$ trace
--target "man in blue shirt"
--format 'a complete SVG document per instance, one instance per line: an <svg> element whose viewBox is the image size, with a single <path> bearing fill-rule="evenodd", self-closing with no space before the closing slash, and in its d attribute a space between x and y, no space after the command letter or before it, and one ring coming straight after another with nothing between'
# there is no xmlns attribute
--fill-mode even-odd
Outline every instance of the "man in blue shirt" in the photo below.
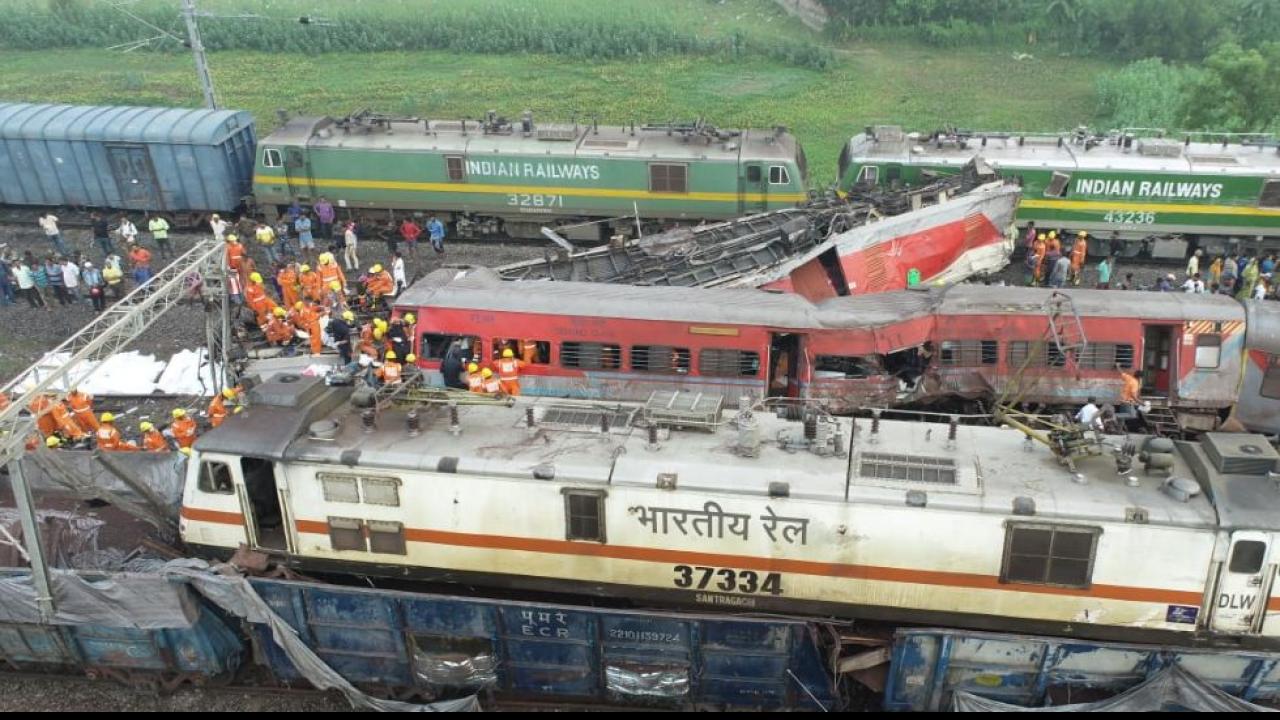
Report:
<svg viewBox="0 0 1280 720"><path fill-rule="evenodd" d="M433 215L429 219L427 226L430 242L436 253L442 254L444 251L444 240L446 232L443 223L440 222L438 218Z"/></svg>

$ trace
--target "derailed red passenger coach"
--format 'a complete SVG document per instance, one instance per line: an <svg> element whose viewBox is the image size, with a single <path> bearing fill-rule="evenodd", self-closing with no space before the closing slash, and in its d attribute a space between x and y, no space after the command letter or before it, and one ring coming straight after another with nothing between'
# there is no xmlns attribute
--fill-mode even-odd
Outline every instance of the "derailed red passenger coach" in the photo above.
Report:
<svg viewBox="0 0 1280 720"><path fill-rule="evenodd" d="M492 362L507 346L523 353L522 392L538 395L643 401L652 391L674 389L723 394L731 405L741 395L822 398L836 413L871 407L926 406L956 399L991 401L1013 384L1024 401L1054 405L1079 405L1091 396L1101 403L1119 403L1123 384L1120 370L1140 370L1145 398L1184 414L1184 426L1210 426L1236 402L1245 336L1245 307L1224 296L1066 289L1089 346L1070 363L1043 341L1049 325L1045 289L960 285L831 298L814 303L799 295L756 290L626 286L570 282L505 282L484 268L433 272L399 297L398 312L416 312L419 363L438 384L443 355L455 340L479 363Z"/></svg>

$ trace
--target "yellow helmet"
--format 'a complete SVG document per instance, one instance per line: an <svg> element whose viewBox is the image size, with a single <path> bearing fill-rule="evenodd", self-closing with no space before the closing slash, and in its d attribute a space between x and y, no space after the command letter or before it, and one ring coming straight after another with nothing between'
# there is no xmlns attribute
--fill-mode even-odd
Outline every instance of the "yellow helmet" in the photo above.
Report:
<svg viewBox="0 0 1280 720"><path fill-rule="evenodd" d="M236 394L235 390L231 388L226 388L222 390L222 396L227 399L233 399Z"/></svg>
<svg viewBox="0 0 1280 720"><path fill-rule="evenodd" d="M415 354L411 353L406 355L405 360L408 363L414 363L417 359Z"/></svg>
<svg viewBox="0 0 1280 720"><path fill-rule="evenodd" d="M370 268L370 272L375 274L382 272L383 268L382 268L381 264L375 264Z"/></svg>
<svg viewBox="0 0 1280 720"><path fill-rule="evenodd" d="M171 413L173 418L177 419L185 417L186 413L185 409L181 408L175 408Z"/></svg>
<svg viewBox="0 0 1280 720"><path fill-rule="evenodd" d="M310 266L306 264L302 264L299 269L302 273L310 272L311 270Z"/></svg>
<svg viewBox="0 0 1280 720"><path fill-rule="evenodd" d="M487 378L491 377L493 373L491 369L485 366L481 372L482 377Z"/></svg>
<svg viewBox="0 0 1280 720"><path fill-rule="evenodd" d="M1038 233L1037 240L1038 240L1042 241L1047 239L1046 235L1044 233L1040 233L1039 235Z"/></svg>
<svg viewBox="0 0 1280 720"><path fill-rule="evenodd" d="M328 283L331 290L336 292L340 292L342 288L342 285L340 281L335 280Z"/></svg>
<svg viewBox="0 0 1280 720"><path fill-rule="evenodd" d="M513 358L514 356L513 350L509 348L505 348L502 352L502 358Z"/></svg>
<svg viewBox="0 0 1280 720"><path fill-rule="evenodd" d="M355 316L353 312L349 310L342 312L342 317L345 321L349 322L353 322L355 320Z"/></svg>
<svg viewBox="0 0 1280 720"><path fill-rule="evenodd" d="M1077 234L1078 237L1083 237L1087 236L1087 231L1080 230Z"/></svg>
<svg viewBox="0 0 1280 720"><path fill-rule="evenodd" d="M1058 237L1056 231L1050 231L1048 234L1051 239Z"/></svg>
<svg viewBox="0 0 1280 720"><path fill-rule="evenodd" d="M470 363L467 367L467 372L473 373L479 371L479 366L475 363Z"/></svg>
<svg viewBox="0 0 1280 720"><path fill-rule="evenodd" d="M303 309L304 305L303 301L296 301L294 305L295 310L296 309Z"/></svg>
<svg viewBox="0 0 1280 720"><path fill-rule="evenodd" d="M46 447L51 448L56 448L61 445L61 441L59 437L55 435L50 435L45 441Z"/></svg>
<svg viewBox="0 0 1280 720"><path fill-rule="evenodd" d="M154 429L154 425L148 421L143 421L139 426L140 431L144 432L148 432Z"/></svg>
<svg viewBox="0 0 1280 720"><path fill-rule="evenodd" d="M383 337L384 333L381 328L376 328L373 330L372 337L375 339L380 339Z"/></svg>
<svg viewBox="0 0 1280 720"><path fill-rule="evenodd" d="M259 284L263 282L263 278L260 273L256 272L252 272L249 279L254 283L259 283Z"/></svg>
<svg viewBox="0 0 1280 720"><path fill-rule="evenodd" d="M229 243L238 241L238 236L232 233L225 235L225 241Z"/></svg>
<svg viewBox="0 0 1280 720"><path fill-rule="evenodd" d="M396 354L394 350L388 350L385 354L385 360L393 360L398 359L398 355Z"/></svg>
<svg viewBox="0 0 1280 720"><path fill-rule="evenodd" d="M101 422L106 423L110 423L114 422L115 417L112 413L108 412L104 412L100 417Z"/></svg>
<svg viewBox="0 0 1280 720"><path fill-rule="evenodd" d="M380 318L373 318L372 322L375 327L376 328L384 330L388 327L388 323L384 320Z"/></svg>
<svg viewBox="0 0 1280 720"><path fill-rule="evenodd" d="M416 315L413 313L405 313L404 318L405 322L409 324L416 324Z"/></svg>
<svg viewBox="0 0 1280 720"><path fill-rule="evenodd" d="M192 448L188 447L180 447L179 452L188 457L192 456Z"/></svg>
<svg viewBox="0 0 1280 720"><path fill-rule="evenodd" d="M273 314L278 317L283 317L287 314L283 307L276 306L273 311Z"/></svg>
<svg viewBox="0 0 1280 720"><path fill-rule="evenodd" d="M324 265L330 263L334 261L334 256L330 253L326 252L319 255L318 259L320 264Z"/></svg>

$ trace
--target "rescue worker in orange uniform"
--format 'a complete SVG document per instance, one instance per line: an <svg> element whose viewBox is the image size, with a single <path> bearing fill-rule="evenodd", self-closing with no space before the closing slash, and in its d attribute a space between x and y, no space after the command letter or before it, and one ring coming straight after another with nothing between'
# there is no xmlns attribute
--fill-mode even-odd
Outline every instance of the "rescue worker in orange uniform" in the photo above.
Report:
<svg viewBox="0 0 1280 720"><path fill-rule="evenodd" d="M1130 373L1122 370L1121 375L1123 385L1120 399L1121 403L1135 406L1140 403L1140 394L1142 383L1139 375L1139 371L1135 370Z"/></svg>
<svg viewBox="0 0 1280 720"><path fill-rule="evenodd" d="M329 287L331 283L335 281L339 283L344 292L347 284L345 274L335 261L332 253L325 253L320 255L318 272L324 287Z"/></svg>
<svg viewBox="0 0 1280 720"><path fill-rule="evenodd" d="M1087 233L1084 231L1080 231L1070 253L1071 270L1070 271L1070 280L1073 285L1080 285L1082 277L1082 270L1087 258L1088 246Z"/></svg>
<svg viewBox="0 0 1280 720"><path fill-rule="evenodd" d="M320 318L318 309L309 304L299 301L295 306L292 320L295 328L299 331L307 333L311 354L317 357L322 351L322 333L320 325Z"/></svg>
<svg viewBox="0 0 1280 720"><path fill-rule="evenodd" d="M366 291L376 303L383 298L394 294L395 284L391 274L385 270L381 264L375 264L370 269L365 284Z"/></svg>
<svg viewBox="0 0 1280 720"><path fill-rule="evenodd" d="M402 379L403 366L399 363L397 354L392 350L388 350L384 360L379 368L375 371L375 375L383 384L390 385L398 384Z"/></svg>
<svg viewBox="0 0 1280 720"><path fill-rule="evenodd" d="M536 363L538 355L538 344L536 340L524 339L521 344L521 359L526 365Z"/></svg>
<svg viewBox="0 0 1280 720"><path fill-rule="evenodd" d="M239 396L238 389L226 388L220 394L215 396L210 403L208 410L208 415L211 426L215 428L220 426L228 414L227 401L235 402ZM235 405L234 412L239 412L241 409L239 405Z"/></svg>
<svg viewBox="0 0 1280 720"><path fill-rule="evenodd" d="M479 367L476 363L470 363L467 367L467 386L469 391L475 393L483 393L484 380Z"/></svg>
<svg viewBox="0 0 1280 720"><path fill-rule="evenodd" d="M374 327L366 341L363 331L360 344L358 348L359 353L372 359L376 359L381 356L383 344L383 331L379 328Z"/></svg>
<svg viewBox="0 0 1280 720"><path fill-rule="evenodd" d="M238 237L234 234L228 234L225 238L226 245L225 252L227 267L230 271L238 275L242 286L246 284L247 277L245 271L244 265L245 251L243 245L238 241Z"/></svg>
<svg viewBox="0 0 1280 720"><path fill-rule="evenodd" d="M264 332L269 343L275 346L286 347L292 345L294 338L294 328L286 319L286 313L283 307L276 306L272 312L272 316L264 328Z"/></svg>
<svg viewBox="0 0 1280 720"><path fill-rule="evenodd" d="M57 432L57 422L51 414L53 402L50 396L44 395L38 395L28 404L28 409L37 421L37 428L41 435L45 437L51 436Z"/></svg>
<svg viewBox="0 0 1280 720"><path fill-rule="evenodd" d="M173 438L180 448L192 448L197 436L197 423L189 417L184 408L177 408L172 411L173 422L170 427Z"/></svg>
<svg viewBox="0 0 1280 720"><path fill-rule="evenodd" d="M139 424L139 429L141 433L141 445L143 450L150 452L166 452L171 449L169 443L160 431L156 430L152 422L145 421Z"/></svg>
<svg viewBox="0 0 1280 720"><path fill-rule="evenodd" d="M90 436L75 421L64 403L60 401L53 401L50 406L50 414L56 423L58 431L65 439L76 442L86 439Z"/></svg>
<svg viewBox="0 0 1280 720"><path fill-rule="evenodd" d="M0 391L0 412L2 412L8 408L11 403L9 396L5 392Z"/></svg>
<svg viewBox="0 0 1280 720"><path fill-rule="evenodd" d="M490 368L486 367L481 370L481 375L483 380L482 389L482 393L488 395L498 395L501 391L501 384L499 379Z"/></svg>
<svg viewBox="0 0 1280 720"><path fill-rule="evenodd" d="M259 326L265 325L277 304L267 293L263 285L263 277L257 272L250 274L250 282L244 290L246 304L254 312Z"/></svg>
<svg viewBox="0 0 1280 720"><path fill-rule="evenodd" d="M1047 248L1047 240L1045 234L1040 234L1037 238L1032 247L1032 252L1039 259L1033 271L1033 283L1038 286L1043 283L1045 265L1044 261Z"/></svg>
<svg viewBox="0 0 1280 720"><path fill-rule="evenodd" d="M104 451L134 451L138 449L137 445L124 440L114 424L114 414L106 412L101 415L99 428L95 433L98 449Z"/></svg>
<svg viewBox="0 0 1280 720"><path fill-rule="evenodd" d="M99 422L93 411L93 397L74 387L67 397L67 403L78 425L89 433L96 432Z"/></svg>
<svg viewBox="0 0 1280 720"><path fill-rule="evenodd" d="M309 265L304 264L299 267L299 283L303 296L307 299L312 302L318 303L323 301L325 292L325 285L319 274L313 270Z"/></svg>
<svg viewBox="0 0 1280 720"><path fill-rule="evenodd" d="M296 263L287 263L277 274L276 279L280 289L282 306L293 307L300 297L301 291L298 269Z"/></svg>
<svg viewBox="0 0 1280 720"><path fill-rule="evenodd" d="M507 348L502 351L502 356L497 363L499 381L502 394L513 397L520 395L519 372L523 366L523 362L515 358L512 348Z"/></svg>

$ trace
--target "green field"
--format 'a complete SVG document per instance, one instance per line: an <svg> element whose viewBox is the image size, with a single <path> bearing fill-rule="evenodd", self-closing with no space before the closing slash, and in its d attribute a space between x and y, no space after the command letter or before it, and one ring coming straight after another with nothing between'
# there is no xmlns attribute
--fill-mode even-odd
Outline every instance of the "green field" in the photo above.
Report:
<svg viewBox="0 0 1280 720"><path fill-rule="evenodd" d="M1094 76L1114 65L1093 59L1055 58L1014 61L1007 51L937 49L906 45L863 44L839 50L836 63L824 72L769 61L670 56L638 60L587 61L537 55L473 55L437 52L298 55L228 51L209 55L221 104L254 112L262 134L277 124L276 109L312 114L343 114L365 107L386 113L442 117L476 117L491 107L511 118L526 108L549 120L597 114L602 122L659 121L703 116L720 126L791 126L804 144L817 181L834 180L835 160L845 137L868 124L890 122L925 131L944 124L993 129L1068 129L1094 118ZM0 51L0 98L13 101L199 106L200 98L190 57L183 54L133 53L64 49L46 52Z"/></svg>

